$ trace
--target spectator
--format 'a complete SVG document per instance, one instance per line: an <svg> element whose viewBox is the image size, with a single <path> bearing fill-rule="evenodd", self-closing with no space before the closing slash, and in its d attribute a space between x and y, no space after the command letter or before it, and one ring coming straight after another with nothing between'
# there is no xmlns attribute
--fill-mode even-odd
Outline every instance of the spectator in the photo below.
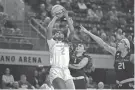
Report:
<svg viewBox="0 0 135 90"><path fill-rule="evenodd" d="M35 88L39 89L40 85L39 84L39 78L38 71L36 69L34 72L33 84L32 84Z"/></svg>
<svg viewBox="0 0 135 90"><path fill-rule="evenodd" d="M56 4L60 5L62 3L58 0L56 2Z"/></svg>
<svg viewBox="0 0 135 90"><path fill-rule="evenodd" d="M134 53L134 45L133 40L131 34L130 36L129 34L128 39L130 43L130 52L133 53Z"/></svg>
<svg viewBox="0 0 135 90"><path fill-rule="evenodd" d="M122 25L126 25L127 23L124 17L120 17L118 18L119 20L119 24Z"/></svg>
<svg viewBox="0 0 135 90"><path fill-rule="evenodd" d="M47 26L50 21L50 18L48 17L46 12L42 12L39 20L40 24L44 26L44 27L48 27Z"/></svg>
<svg viewBox="0 0 135 90"><path fill-rule="evenodd" d="M45 12L46 12L46 9L45 4L40 4L40 13Z"/></svg>
<svg viewBox="0 0 135 90"><path fill-rule="evenodd" d="M95 86L93 84L93 80L91 76L86 78L87 82L87 87L90 88L94 88Z"/></svg>
<svg viewBox="0 0 135 90"><path fill-rule="evenodd" d="M98 85L98 89L104 89L104 83L103 82L99 82Z"/></svg>
<svg viewBox="0 0 135 90"><path fill-rule="evenodd" d="M51 0L46 0L46 9L49 17L51 17L51 10L53 5L51 4Z"/></svg>
<svg viewBox="0 0 135 90"><path fill-rule="evenodd" d="M95 9L96 5L95 7L95 4L91 5L93 6L93 9L91 8L88 9L87 14L87 18L91 20L89 21L98 21L98 16L95 12L95 11L92 10Z"/></svg>
<svg viewBox="0 0 135 90"><path fill-rule="evenodd" d="M92 29L92 33L95 33L93 34L98 35L98 32L97 27L95 27Z"/></svg>
<svg viewBox="0 0 135 90"><path fill-rule="evenodd" d="M31 6L26 3L24 8L25 16L25 20L27 20L31 17L35 17L36 15L36 14L32 8L32 6Z"/></svg>
<svg viewBox="0 0 135 90"><path fill-rule="evenodd" d="M42 89L54 90L54 89L51 84L50 81L50 79L48 78L50 78L48 74L47 73L45 83L39 88Z"/></svg>
<svg viewBox="0 0 135 90"><path fill-rule="evenodd" d="M12 88L14 80L14 78L10 73L10 69L8 68L6 68L5 73L2 77L2 87L3 89L7 89Z"/></svg>
<svg viewBox="0 0 135 90"><path fill-rule="evenodd" d="M33 87L27 80L27 79L26 75L21 75L20 77L20 81L18 82L19 84L19 88L24 89L33 89Z"/></svg>
<svg viewBox="0 0 135 90"><path fill-rule="evenodd" d="M96 12L95 12L98 17L98 21L100 21L102 19L103 15L103 13L101 9L101 6L98 6Z"/></svg>
<svg viewBox="0 0 135 90"><path fill-rule="evenodd" d="M16 80L13 84L13 89L19 89L19 84Z"/></svg>
<svg viewBox="0 0 135 90"><path fill-rule="evenodd" d="M105 41L107 41L107 38L106 33L101 33L101 36L100 37Z"/></svg>
<svg viewBox="0 0 135 90"><path fill-rule="evenodd" d="M118 20L118 16L117 18L118 14L118 11L117 11L115 6L112 6L111 11L108 12L109 19L112 21L114 20Z"/></svg>
<svg viewBox="0 0 135 90"><path fill-rule="evenodd" d="M17 35L21 35L22 34L21 29L17 28L16 27L14 34Z"/></svg>
<svg viewBox="0 0 135 90"><path fill-rule="evenodd" d="M77 3L80 10L86 10L87 8L87 7L84 2L84 0L81 0Z"/></svg>
<svg viewBox="0 0 135 90"><path fill-rule="evenodd" d="M65 9L68 10L69 14L72 13L73 13L72 8L71 2L72 3L70 0L67 0L64 5Z"/></svg>
<svg viewBox="0 0 135 90"><path fill-rule="evenodd" d="M116 47L115 38L116 37L112 36L110 38L110 42L109 42L111 46Z"/></svg>

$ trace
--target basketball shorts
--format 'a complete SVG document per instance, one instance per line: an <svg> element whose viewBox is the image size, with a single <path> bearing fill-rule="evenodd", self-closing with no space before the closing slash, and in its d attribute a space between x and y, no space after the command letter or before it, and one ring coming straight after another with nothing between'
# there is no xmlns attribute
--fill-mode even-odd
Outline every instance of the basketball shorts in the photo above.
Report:
<svg viewBox="0 0 135 90"><path fill-rule="evenodd" d="M86 89L86 82L85 78L83 79L78 79L74 80L75 88L78 89Z"/></svg>
<svg viewBox="0 0 135 90"><path fill-rule="evenodd" d="M68 68L64 68L56 67L52 67L50 70L49 75L51 84L52 84L53 80L57 78L60 78L64 80L65 81L72 79L73 79Z"/></svg>

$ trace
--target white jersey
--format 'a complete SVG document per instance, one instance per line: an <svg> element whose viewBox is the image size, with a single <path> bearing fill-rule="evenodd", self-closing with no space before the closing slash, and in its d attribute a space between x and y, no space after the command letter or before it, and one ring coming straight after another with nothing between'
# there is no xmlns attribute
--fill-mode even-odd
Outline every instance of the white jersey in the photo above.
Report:
<svg viewBox="0 0 135 90"><path fill-rule="evenodd" d="M56 67L54 66L59 67L68 67L69 63L69 59L70 61L69 56L69 48L68 44L66 44L62 42L58 41L58 42L52 39L51 40L47 40L49 48L50 54L50 62L51 66L52 66Z"/></svg>

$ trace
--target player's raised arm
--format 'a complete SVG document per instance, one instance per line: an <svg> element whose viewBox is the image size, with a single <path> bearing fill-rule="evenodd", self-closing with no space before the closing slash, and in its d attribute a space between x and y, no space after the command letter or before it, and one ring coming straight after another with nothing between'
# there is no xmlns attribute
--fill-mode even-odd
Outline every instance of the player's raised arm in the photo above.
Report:
<svg viewBox="0 0 135 90"><path fill-rule="evenodd" d="M47 28L47 38L48 40L52 39L52 34L53 28L55 23L58 18L57 16L54 16L52 20L49 24Z"/></svg>
<svg viewBox="0 0 135 90"><path fill-rule="evenodd" d="M115 56L116 50L116 48L110 46L106 43L99 37L93 34L85 28L83 26L79 26L81 27L81 31L85 32L87 34L92 38L101 46L107 51L109 52L114 56Z"/></svg>
<svg viewBox="0 0 135 90"><path fill-rule="evenodd" d="M70 29L70 33L74 33L74 31L73 20L70 18L69 18L67 10L64 9L64 15L68 23L69 29Z"/></svg>

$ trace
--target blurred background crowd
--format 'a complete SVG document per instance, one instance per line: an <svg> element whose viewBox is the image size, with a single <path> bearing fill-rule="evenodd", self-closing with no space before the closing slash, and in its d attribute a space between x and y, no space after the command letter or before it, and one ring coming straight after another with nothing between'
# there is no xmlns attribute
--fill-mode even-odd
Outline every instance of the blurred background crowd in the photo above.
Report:
<svg viewBox="0 0 135 90"><path fill-rule="evenodd" d="M133 0L80 0L29 0L20 0L20 2L15 2L15 4L13 3L15 9L9 10L8 3L11 0L1 0L1 2L8 1L3 4L3 6L1 3L1 19L0 42L2 42L1 48L16 49L37 50L48 50L48 48L46 42L43 38L41 38L39 34L33 30L31 29L34 29L30 26L28 21L32 18L36 19L41 24L46 28L52 17L51 12L51 10L52 6L56 4L60 4L64 6L68 11L69 12L69 16L73 19L73 23L75 28L76 33L78 36L78 41L83 41L81 42L86 43L86 46L89 47L88 50L89 53L106 53L103 49L96 44L92 39L82 33L79 33L80 28L79 27L81 24L93 33L99 36L109 44L114 47L116 47L119 40L123 38L128 38L131 43L131 47L133 47L134 31L134 17ZM57 30L65 30L67 29L66 24L67 24L64 19L62 19L56 23L54 28ZM37 29L43 34L45 35L45 33L37 24ZM77 40L71 40L74 42ZM18 0L14 0L12 1L16 1ZM5 8L5 13L4 11Z"/></svg>
<svg viewBox="0 0 135 90"><path fill-rule="evenodd" d="M73 19L73 23L77 37L77 39L73 39L71 43L72 44L74 44L81 41L82 42L86 44L87 50L88 53L97 54L108 54L105 50L95 43L95 41L93 40L88 36L83 33L80 33L80 27L78 26L82 25L96 35L99 36L106 42L110 45L114 47L117 47L117 42L123 38L128 38L130 42L131 51L133 54L134 46L134 0L0 0L0 48L3 49L8 49L29 50L33 50L48 51L48 47L46 42L46 38L41 35L41 32L45 37L45 33L42 29L36 22L37 21L41 24L46 28L48 24L52 18L51 11L52 6L56 4L59 4L63 6L68 10L69 14L69 16ZM32 87L38 88L45 83L49 83L44 79L42 78L45 78L39 75L47 76L48 75L44 75L45 69L41 70L37 69L33 70L34 78L34 83L32 83L33 81L28 82L26 78L27 78L27 76L23 74L16 80L21 80L18 82L14 82L14 76L10 75L4 75L2 76L2 80L7 86L12 87L19 88L19 86L23 83L27 84L30 88L34 88ZM104 81L96 77L93 77L89 76L87 80L88 82L88 87L93 87L98 88L98 82L100 87L101 82L98 81ZM59 30L66 30L68 29L66 25L67 25L66 21L63 17L61 20L57 21L57 22L54 27L54 29ZM113 88L113 85L108 84L107 82L106 88ZM10 68L7 68L5 72L6 74L10 72ZM2 88L5 88L4 84L2 84ZM99 70L99 72L103 72L105 71ZM6 77L9 76L10 78Z"/></svg>

